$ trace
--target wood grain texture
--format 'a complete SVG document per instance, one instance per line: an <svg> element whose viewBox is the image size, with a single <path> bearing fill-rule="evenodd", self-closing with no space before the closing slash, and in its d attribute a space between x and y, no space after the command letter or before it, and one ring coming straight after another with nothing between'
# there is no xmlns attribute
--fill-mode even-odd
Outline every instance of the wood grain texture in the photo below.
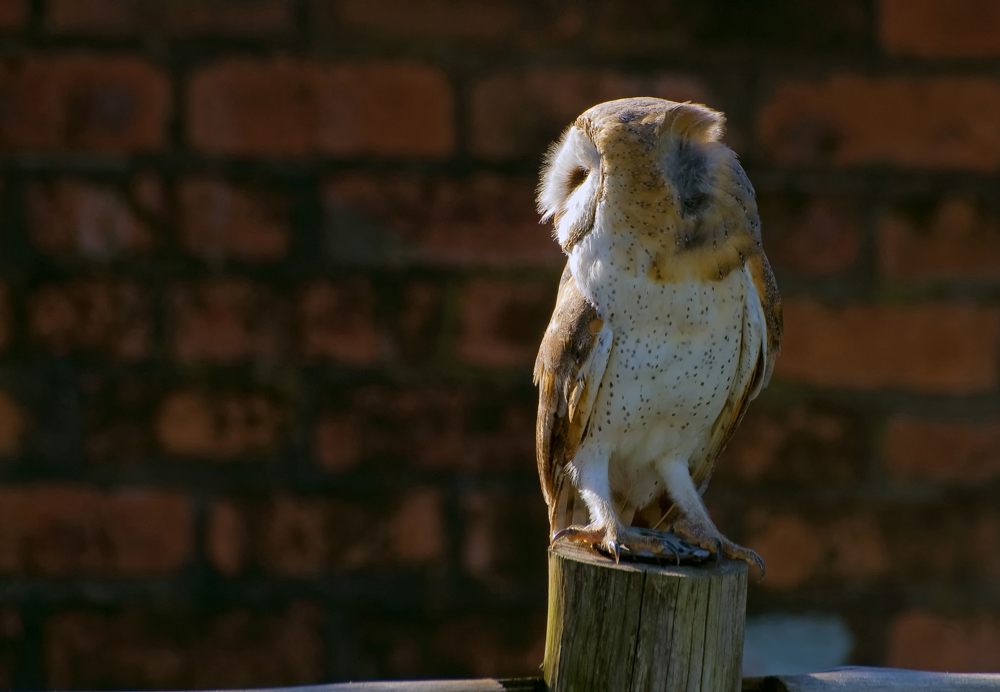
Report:
<svg viewBox="0 0 1000 692"><path fill-rule="evenodd" d="M587 548L560 541L549 549L549 612L543 677L552 692L584 691L663 692L670 690L733 692L740 690L747 569L745 562L730 562L697 567L669 567L631 563L617 565Z"/></svg>
<svg viewBox="0 0 1000 692"><path fill-rule="evenodd" d="M742 692L903 692L1000 692L1000 674L937 673L883 668L849 667L818 673L745 679L743 683Z"/></svg>

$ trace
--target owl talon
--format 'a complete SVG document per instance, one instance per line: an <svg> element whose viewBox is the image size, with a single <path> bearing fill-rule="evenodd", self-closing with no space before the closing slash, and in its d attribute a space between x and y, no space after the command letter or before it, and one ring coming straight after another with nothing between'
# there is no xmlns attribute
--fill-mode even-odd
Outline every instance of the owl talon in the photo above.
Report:
<svg viewBox="0 0 1000 692"><path fill-rule="evenodd" d="M760 575L758 581L763 580L765 569L764 562L757 553L752 550L743 547L722 536L714 526L705 526L698 523L689 522L682 519L674 524L674 530L686 540L715 554L718 562L721 563L723 556L728 558L745 562L752 567L756 567Z"/></svg>
<svg viewBox="0 0 1000 692"><path fill-rule="evenodd" d="M622 559L638 561L657 561L668 559L678 565L685 563L700 563L712 556L710 551L689 543L677 535L654 530L631 527L617 526L596 528L572 526L561 530L552 536L552 544L561 538L574 542L587 544L615 560L618 565Z"/></svg>
<svg viewBox="0 0 1000 692"><path fill-rule="evenodd" d="M659 561L667 558L679 566L683 563L696 564L701 562L710 557L711 553L686 541L680 536L673 533L633 527L626 527L620 530L620 537L624 548L623 555L634 560L654 560Z"/></svg>
<svg viewBox="0 0 1000 692"><path fill-rule="evenodd" d="M613 554L616 564L620 564L620 547L618 542L612 539L606 542L606 545L610 552Z"/></svg>
<svg viewBox="0 0 1000 692"><path fill-rule="evenodd" d="M661 546L665 549L664 554L668 549L672 557L675 561L678 566L680 565L680 555L677 549L673 544L664 542Z"/></svg>
<svg viewBox="0 0 1000 692"><path fill-rule="evenodd" d="M601 544L604 542L606 533L605 529L600 529L588 527L571 526L561 530L552 536L551 543L555 543L558 539L563 538L571 542L584 543L592 545Z"/></svg>

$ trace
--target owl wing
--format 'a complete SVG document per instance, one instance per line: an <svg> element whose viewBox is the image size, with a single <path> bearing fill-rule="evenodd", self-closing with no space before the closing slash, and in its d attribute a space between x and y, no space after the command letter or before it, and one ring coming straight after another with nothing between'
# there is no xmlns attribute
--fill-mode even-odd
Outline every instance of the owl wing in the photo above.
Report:
<svg viewBox="0 0 1000 692"><path fill-rule="evenodd" d="M711 431L708 447L692 469L692 480L701 492L707 485L717 461L742 419L749 404L769 382L780 347L782 327L781 303L774 275L763 251L761 240L761 227L753 188L738 160L733 156L717 175L715 187L715 212L723 222L734 227L735 235L745 240L742 270L747 278L747 295L744 315L739 365L726 402Z"/></svg>
<svg viewBox="0 0 1000 692"><path fill-rule="evenodd" d="M714 470L715 465L743 418L749 404L769 382L779 350L782 325L780 303L773 274L765 256L761 253L748 259L744 269L749 278L747 302L744 316L739 366L726 402L713 427L706 455L692 468L692 478L696 487L703 492Z"/></svg>
<svg viewBox="0 0 1000 692"><path fill-rule="evenodd" d="M595 307L580 292L567 265L561 278L555 310L543 338L534 369L534 380L539 389L539 402L536 432L536 454L542 490L549 509L550 528L554 532L571 524L574 511L583 508L572 483L566 483L566 465L572 461L580 445L587 435L595 398L605 371L613 342L613 334L599 316Z"/></svg>

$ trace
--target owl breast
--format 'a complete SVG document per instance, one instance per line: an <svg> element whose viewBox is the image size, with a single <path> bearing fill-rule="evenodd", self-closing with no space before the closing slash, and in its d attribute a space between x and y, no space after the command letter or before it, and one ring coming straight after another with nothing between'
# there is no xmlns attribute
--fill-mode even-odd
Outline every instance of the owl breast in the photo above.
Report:
<svg viewBox="0 0 1000 692"><path fill-rule="evenodd" d="M693 466L707 454L713 426L720 415L736 381L749 358L755 359L760 343L743 345L750 285L749 275L739 266L715 281L680 270L672 273L669 282L650 279L649 261L616 251L607 236L595 235L570 259L574 275L614 334L614 344L595 402L586 445L600 445L610 457L609 478L614 498L642 508L664 491L656 463L681 459Z"/></svg>

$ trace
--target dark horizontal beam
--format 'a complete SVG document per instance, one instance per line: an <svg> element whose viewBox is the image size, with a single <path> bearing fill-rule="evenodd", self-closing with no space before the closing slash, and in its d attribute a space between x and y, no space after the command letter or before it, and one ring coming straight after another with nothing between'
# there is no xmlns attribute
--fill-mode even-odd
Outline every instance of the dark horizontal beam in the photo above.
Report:
<svg viewBox="0 0 1000 692"><path fill-rule="evenodd" d="M742 692L994 692L1000 692L1000 674L936 673L884 668L846 667L814 674L772 676L742 679ZM544 681L536 678L506 680L495 679L343 683L324 685L246 690L241 692L546 692Z"/></svg>
<svg viewBox="0 0 1000 692"><path fill-rule="evenodd" d="M824 672L802 675L772 676L761 678L744 678L742 688L743 692L942 692L1000 692L1000 674L937 673L884 668L846 667Z"/></svg>
<svg viewBox="0 0 1000 692"><path fill-rule="evenodd" d="M491 679L387 682L360 682L272 689L247 691L244 692L545 692L545 686L541 679L527 678L525 679L501 680Z"/></svg>

